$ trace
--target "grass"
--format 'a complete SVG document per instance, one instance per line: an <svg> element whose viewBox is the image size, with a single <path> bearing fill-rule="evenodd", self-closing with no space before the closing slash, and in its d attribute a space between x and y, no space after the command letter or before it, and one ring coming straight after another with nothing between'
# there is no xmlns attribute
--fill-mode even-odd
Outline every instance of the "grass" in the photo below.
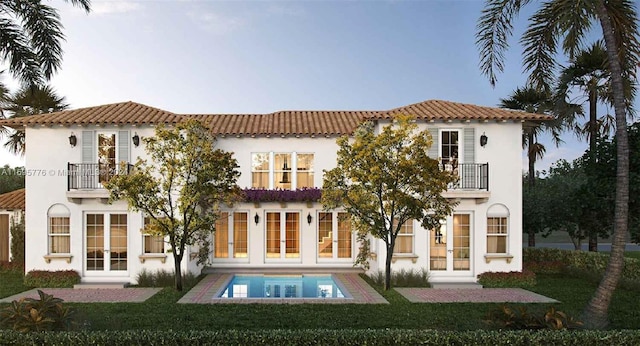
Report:
<svg viewBox="0 0 640 346"><path fill-rule="evenodd" d="M160 330L175 330L187 327L192 330L257 329L345 329L380 329L389 328L455 330L473 330L486 328L482 320L490 310L499 305L491 303L472 303L420 304L410 303L395 291L383 291L380 286L373 286L391 303L382 305L354 304L219 304L210 305L190 304L175 304L184 293L167 287L144 303L96 303L88 304L72 303L68 304L79 310L79 315L86 323L87 328L93 330L126 330L137 329ZM553 304L556 308L577 317L594 292L595 284L586 280L558 276L538 275L538 283L532 291L560 300L560 304ZM635 329L640 323L640 316L637 312L637 292L620 289L615 292L610 311L612 329ZM11 295L28 288L21 287L22 278L18 275L0 274L0 297ZM550 304L528 304L531 309L545 309ZM371 285L371 279L364 277L368 281Z"/></svg>
<svg viewBox="0 0 640 346"><path fill-rule="evenodd" d="M15 272L9 271L0 273L0 298L3 298L31 289L31 287L25 286L23 283L24 275L20 272Z"/></svg>

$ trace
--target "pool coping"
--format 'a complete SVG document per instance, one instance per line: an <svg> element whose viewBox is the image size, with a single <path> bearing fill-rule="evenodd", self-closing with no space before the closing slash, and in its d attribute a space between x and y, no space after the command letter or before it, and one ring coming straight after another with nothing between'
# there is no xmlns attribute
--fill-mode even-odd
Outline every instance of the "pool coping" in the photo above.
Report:
<svg viewBox="0 0 640 346"><path fill-rule="evenodd" d="M209 274L205 277L194 287L181 298L177 303L188 304L250 304L254 303L259 304L389 304L386 300L361 278L358 274L350 273L339 273L327 274L332 276L338 285L345 290L350 297L340 298L231 298L215 298L219 293L229 282L235 274L229 273L221 274ZM318 275L315 273L309 275Z"/></svg>

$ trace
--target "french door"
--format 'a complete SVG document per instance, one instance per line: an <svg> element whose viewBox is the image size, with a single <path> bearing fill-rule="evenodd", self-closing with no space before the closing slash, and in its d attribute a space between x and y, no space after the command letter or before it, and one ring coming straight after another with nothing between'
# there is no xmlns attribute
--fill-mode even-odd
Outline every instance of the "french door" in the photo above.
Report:
<svg viewBox="0 0 640 346"><path fill-rule="evenodd" d="M214 249L213 254L214 260L237 259L246 259L248 256L248 213L244 212L222 212L219 219L216 222L216 230L214 236Z"/></svg>
<svg viewBox="0 0 640 346"><path fill-rule="evenodd" d="M293 212L284 211L280 212L266 212L266 237L265 235L266 257L266 261L275 260L300 260L300 212Z"/></svg>
<svg viewBox="0 0 640 346"><path fill-rule="evenodd" d="M85 268L87 273L98 274L108 273L125 275L128 268L128 231L127 214L109 213L88 213L85 217Z"/></svg>
<svg viewBox="0 0 640 346"><path fill-rule="evenodd" d="M429 240L430 245L429 247L430 271L437 272L468 274L470 273L472 264L471 247L471 214L461 214L454 214L446 219L441 221L440 227L430 231Z"/></svg>
<svg viewBox="0 0 640 346"><path fill-rule="evenodd" d="M353 234L351 230L351 226L348 213L342 212L319 212L317 219L317 252L318 262L329 261L352 261L353 257Z"/></svg>

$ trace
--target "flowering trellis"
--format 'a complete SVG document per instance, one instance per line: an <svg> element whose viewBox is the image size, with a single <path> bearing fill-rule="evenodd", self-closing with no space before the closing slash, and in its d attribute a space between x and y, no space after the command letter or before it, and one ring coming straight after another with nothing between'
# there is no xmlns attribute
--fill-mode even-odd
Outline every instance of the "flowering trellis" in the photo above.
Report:
<svg viewBox="0 0 640 346"><path fill-rule="evenodd" d="M253 203L268 202L319 202L322 195L322 190L318 188L304 188L302 189L290 190L276 189L272 190L264 189L243 189L244 201Z"/></svg>

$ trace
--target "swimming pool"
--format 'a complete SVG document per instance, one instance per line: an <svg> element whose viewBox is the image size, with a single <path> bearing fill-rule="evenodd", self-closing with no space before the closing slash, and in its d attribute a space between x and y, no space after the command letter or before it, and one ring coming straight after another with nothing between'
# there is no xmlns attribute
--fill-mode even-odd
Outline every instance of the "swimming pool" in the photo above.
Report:
<svg viewBox="0 0 640 346"><path fill-rule="evenodd" d="M235 275L215 298L278 298L282 299L303 298L316 298L320 299L343 298L351 298L339 281L330 275Z"/></svg>

